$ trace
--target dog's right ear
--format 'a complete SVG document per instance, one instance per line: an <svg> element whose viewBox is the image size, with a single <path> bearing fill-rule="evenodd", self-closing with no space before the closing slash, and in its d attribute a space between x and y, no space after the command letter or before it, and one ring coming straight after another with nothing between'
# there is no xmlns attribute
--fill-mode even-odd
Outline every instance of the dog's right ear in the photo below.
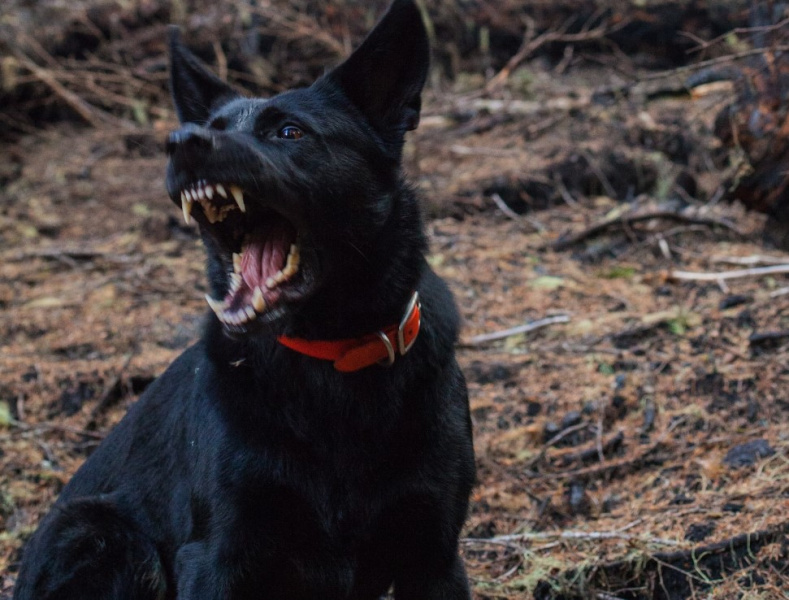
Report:
<svg viewBox="0 0 789 600"><path fill-rule="evenodd" d="M173 25L169 26L170 84L174 104L181 124L189 122L202 125L206 123L212 110L221 104L240 95L228 85L210 72L181 42L179 27Z"/></svg>
<svg viewBox="0 0 789 600"><path fill-rule="evenodd" d="M418 125L421 106L421 92L427 78L430 54L428 37L419 8L413 0L393 0L388 11L358 49L327 76L337 82L348 97L368 118L372 124L390 141L401 144L406 131L415 129Z"/></svg>

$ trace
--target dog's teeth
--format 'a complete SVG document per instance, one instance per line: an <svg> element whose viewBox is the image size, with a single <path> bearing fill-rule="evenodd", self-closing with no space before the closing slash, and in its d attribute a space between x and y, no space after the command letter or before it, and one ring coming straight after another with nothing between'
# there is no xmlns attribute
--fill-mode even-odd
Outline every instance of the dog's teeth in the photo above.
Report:
<svg viewBox="0 0 789 600"><path fill-rule="evenodd" d="M223 315L226 311L227 306L224 301L218 301L213 298L208 294L204 295L206 300L212 310L221 320Z"/></svg>
<svg viewBox="0 0 789 600"><path fill-rule="evenodd" d="M254 311L261 313L265 311L266 305L262 290L260 287L256 287L253 294L252 298L252 302Z"/></svg>
<svg viewBox="0 0 789 600"><path fill-rule="evenodd" d="M242 258L241 254L235 253L234 252L232 256L234 272L239 274L241 270L241 266Z"/></svg>
<svg viewBox="0 0 789 600"><path fill-rule="evenodd" d="M197 195L198 199L205 199L206 195L205 194L204 188L201 186L197 188Z"/></svg>
<svg viewBox="0 0 789 600"><path fill-rule="evenodd" d="M287 259L286 264L282 272L288 279L294 275L298 271L299 261L299 253L298 246L292 245Z"/></svg>
<svg viewBox="0 0 789 600"><path fill-rule="evenodd" d="M256 313L255 309L251 306L246 306L244 310L248 321L253 319L256 317Z"/></svg>
<svg viewBox="0 0 789 600"><path fill-rule="evenodd" d="M228 195L227 196L227 192L222 184L216 184L215 188L217 192L222 198L227 199Z"/></svg>
<svg viewBox="0 0 789 600"><path fill-rule="evenodd" d="M277 284L282 282L286 280L286 277L282 270L280 271L274 275L274 279Z"/></svg>
<svg viewBox="0 0 789 600"><path fill-rule="evenodd" d="M193 203L190 198L189 199L183 191L181 194L181 201L184 220L187 226L192 224L191 212Z"/></svg>
<svg viewBox="0 0 789 600"><path fill-rule="evenodd" d="M210 185L206 185L205 188L204 192L207 199L210 200L213 198L214 192L214 188Z"/></svg>
<svg viewBox="0 0 789 600"><path fill-rule="evenodd" d="M243 191L237 186L234 185L230 187L230 191L234 198L241 212L246 212L244 200L243 195Z"/></svg>
<svg viewBox="0 0 789 600"><path fill-rule="evenodd" d="M277 286L277 282L274 277L268 277L265 283L267 288L272 289Z"/></svg>
<svg viewBox="0 0 789 600"><path fill-rule="evenodd" d="M242 276L238 273L235 272L230 274L230 291L233 295L240 288L242 281Z"/></svg>

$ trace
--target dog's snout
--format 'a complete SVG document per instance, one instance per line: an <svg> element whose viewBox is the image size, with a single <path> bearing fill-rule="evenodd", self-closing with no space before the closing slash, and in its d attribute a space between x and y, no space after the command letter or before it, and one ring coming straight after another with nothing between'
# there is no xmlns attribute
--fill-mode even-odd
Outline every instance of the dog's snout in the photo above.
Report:
<svg viewBox="0 0 789 600"><path fill-rule="evenodd" d="M166 151L168 155L172 155L180 148L185 148L189 147L194 149L201 148L211 148L214 144L214 132L199 126L191 124L186 124L180 129L174 131L169 134L166 144Z"/></svg>

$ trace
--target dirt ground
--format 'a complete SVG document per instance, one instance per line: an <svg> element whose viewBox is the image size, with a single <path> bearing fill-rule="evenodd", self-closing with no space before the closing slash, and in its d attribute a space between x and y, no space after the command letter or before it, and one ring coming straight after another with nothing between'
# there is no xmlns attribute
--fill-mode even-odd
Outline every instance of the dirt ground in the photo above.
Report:
<svg viewBox="0 0 789 600"><path fill-rule="evenodd" d="M433 266L451 285L465 321L458 355L469 383L479 478L462 544L477 600L512 598L680 599L789 598L789 285L786 274L757 271L738 278L685 279L684 272L711 273L789 264L789 254L764 242L764 217L724 200L730 155L712 134L714 117L732 96L732 86L712 84L694 93L675 93L669 78L622 97L613 92L621 81L616 71L588 60L563 65L537 58L513 72L504 90L493 98L479 94L480 78L431 84L421 125L406 149L406 168L424 195ZM0 146L0 490L0 597L11 592L22 545L67 480L156 375L197 338L205 314L203 254L197 235L165 196L163 138L176 122L164 106L159 120L134 132L59 123Z"/></svg>

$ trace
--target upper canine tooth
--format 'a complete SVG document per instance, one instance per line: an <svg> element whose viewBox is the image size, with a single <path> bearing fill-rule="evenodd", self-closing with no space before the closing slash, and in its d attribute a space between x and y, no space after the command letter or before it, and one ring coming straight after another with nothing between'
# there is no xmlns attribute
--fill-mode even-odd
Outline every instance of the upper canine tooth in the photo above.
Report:
<svg viewBox="0 0 789 600"><path fill-rule="evenodd" d="M237 186L234 185L230 187L230 191L234 198L241 212L245 212L245 205L243 197L243 191Z"/></svg>
<svg viewBox="0 0 789 600"><path fill-rule="evenodd" d="M227 193L223 185L221 184L216 184L215 188L216 188L217 193L224 198L227 199Z"/></svg>

